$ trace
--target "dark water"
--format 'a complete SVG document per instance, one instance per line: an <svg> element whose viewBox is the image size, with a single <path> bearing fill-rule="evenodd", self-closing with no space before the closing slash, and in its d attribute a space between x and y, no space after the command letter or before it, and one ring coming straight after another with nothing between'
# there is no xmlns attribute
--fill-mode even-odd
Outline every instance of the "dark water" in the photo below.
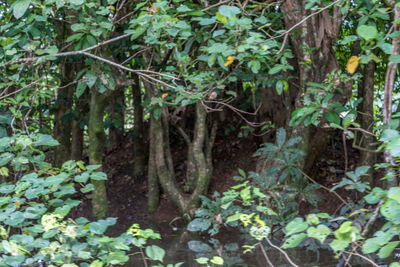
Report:
<svg viewBox="0 0 400 267"><path fill-rule="evenodd" d="M221 256L224 260L224 266L264 267L269 266L259 247L257 247L250 253L243 254L243 249L240 238L233 236L235 234L225 233L217 239L195 235L184 230L163 237L162 241L154 243L165 249L166 253L164 260L164 267L168 264L174 264L179 262L183 262L183 266L193 267L204 266L197 263L195 259L202 257L212 258L214 256ZM318 266L329 267L336 267L339 261L329 250L317 249L314 252L301 247L301 249L292 249L287 252L293 262L301 267L314 267ZM293 266L286 260L284 255L275 249L265 246L266 252L270 260L275 267L280 267ZM137 256L130 263L124 266L133 266L138 267L145 266L141 257ZM355 258L351 263L352 267L359 266L371 266L371 264ZM156 264L149 263L148 266L152 266Z"/></svg>

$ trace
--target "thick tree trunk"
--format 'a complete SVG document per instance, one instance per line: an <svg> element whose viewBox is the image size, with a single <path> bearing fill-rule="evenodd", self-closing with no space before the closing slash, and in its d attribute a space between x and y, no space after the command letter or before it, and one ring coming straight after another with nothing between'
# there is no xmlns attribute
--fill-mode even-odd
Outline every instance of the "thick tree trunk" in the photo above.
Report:
<svg viewBox="0 0 400 267"><path fill-rule="evenodd" d="M181 133L191 148L187 159L191 159L195 170L192 175L196 176L191 180L194 182L193 191L191 195L185 195L181 190L176 182L173 162L168 140L169 131L167 121L167 113L165 109L160 120L154 120L154 140L150 140L151 144L153 142L157 152L155 158L157 168L157 172L161 185L163 189L182 214L193 215L195 209L199 203L199 196L203 194L207 193L209 183L212 172L212 164L211 151L215 138L217 128L217 124L214 123L210 133L208 134L206 119L207 119L207 113L201 103L197 103L195 108L196 112L196 118L192 140L181 128Z"/></svg>
<svg viewBox="0 0 400 267"><path fill-rule="evenodd" d="M308 82L322 83L325 79L327 74L339 70L339 65L333 47L338 35L342 19L341 16L340 6L333 6L333 17L327 9L303 21L309 14L310 10L306 10L305 6L308 2L300 0L286 0L281 7L286 14L284 21L287 29L298 27L290 33L291 39L292 49L297 61L298 71L298 78L300 82L296 97L294 98L295 108L299 108L303 105L302 101L304 92ZM301 164L305 172L309 173L314 165L315 160L318 159L325 150L328 143L331 131L322 128L312 127L305 127L302 123L297 126L293 127L291 135L303 137L299 148L308 153ZM337 91L335 93L334 101L345 103L350 95L351 91L351 86L342 83L339 85L344 93Z"/></svg>
<svg viewBox="0 0 400 267"><path fill-rule="evenodd" d="M104 131L104 122L103 118L106 104L106 100L105 96L97 92L95 88L91 92L91 96L89 118L89 164L102 164L102 157L104 149L104 145L106 137ZM94 219L99 219L107 217L108 212L108 208L106 188L105 181L101 180L102 181L93 181L94 188L95 188L92 194L92 211Z"/></svg>
<svg viewBox="0 0 400 267"><path fill-rule="evenodd" d="M134 125L133 129L134 135L134 169L133 176L143 176L145 171L145 151L144 132L143 113L142 98L140 82L138 75L133 74L135 83L132 87L132 91L134 111Z"/></svg>

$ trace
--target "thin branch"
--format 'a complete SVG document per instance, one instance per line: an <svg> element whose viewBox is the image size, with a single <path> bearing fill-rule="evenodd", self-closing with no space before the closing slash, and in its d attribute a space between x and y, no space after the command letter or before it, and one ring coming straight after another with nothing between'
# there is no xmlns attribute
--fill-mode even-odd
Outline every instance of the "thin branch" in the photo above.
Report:
<svg viewBox="0 0 400 267"><path fill-rule="evenodd" d="M271 38L267 39L267 41L282 37L288 34L306 21L310 18L320 13L341 1L343 0L337 0L326 6L327 7L322 8L316 12L311 14L307 16L303 19L294 25L285 32L281 34Z"/></svg>
<svg viewBox="0 0 400 267"><path fill-rule="evenodd" d="M267 238L265 238L269 245L274 248L281 252L285 257L290 264L295 267L300 267L294 263L290 258L286 252L279 247L275 245L266 237Z"/></svg>
<svg viewBox="0 0 400 267"><path fill-rule="evenodd" d="M312 182L318 185L322 188L328 191L329 192L331 192L336 196L346 205L348 205L348 204L337 192L333 191L332 192L329 188L322 185L318 183L313 179L305 173L300 169L298 169L304 176Z"/></svg>
<svg viewBox="0 0 400 267"><path fill-rule="evenodd" d="M270 260L264 248L262 243L260 241L259 245L261 250L263 254L265 259L266 259L267 262L270 267L274 267L274 266Z"/></svg>
<svg viewBox="0 0 400 267"><path fill-rule="evenodd" d="M379 265L375 263L375 262L368 258L358 253L352 253L345 251L343 252L348 254L357 256L367 261L375 267L379 267Z"/></svg>

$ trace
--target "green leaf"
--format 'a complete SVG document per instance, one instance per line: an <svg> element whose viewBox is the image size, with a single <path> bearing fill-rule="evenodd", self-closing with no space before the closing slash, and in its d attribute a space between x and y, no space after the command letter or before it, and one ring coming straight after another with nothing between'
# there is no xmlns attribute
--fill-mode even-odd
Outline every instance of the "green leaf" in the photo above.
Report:
<svg viewBox="0 0 400 267"><path fill-rule="evenodd" d="M331 231L327 226L323 225L319 225L315 228L316 227L310 227L307 231L308 237L317 239L318 240L323 244L326 238L331 232Z"/></svg>
<svg viewBox="0 0 400 267"><path fill-rule="evenodd" d="M107 175L103 172L94 172L90 175L90 179L93 180L107 180Z"/></svg>
<svg viewBox="0 0 400 267"><path fill-rule="evenodd" d="M226 219L226 223L233 222L231 221L236 221L240 219L241 213L237 212L236 213L230 216Z"/></svg>
<svg viewBox="0 0 400 267"><path fill-rule="evenodd" d="M387 197L391 199L395 200L400 203L400 187L392 187L388 190L387 195Z"/></svg>
<svg viewBox="0 0 400 267"><path fill-rule="evenodd" d="M400 204L398 201L391 199L387 199L380 209L381 214L389 220L395 224L400 224Z"/></svg>
<svg viewBox="0 0 400 267"><path fill-rule="evenodd" d="M389 242L388 244L381 248L379 252L378 251L378 256L381 258L386 258L390 256L395 248L397 247L400 242L400 241L392 241L394 242Z"/></svg>
<svg viewBox="0 0 400 267"><path fill-rule="evenodd" d="M84 0L70 0L70 3L74 5L82 5L84 2Z"/></svg>
<svg viewBox="0 0 400 267"><path fill-rule="evenodd" d="M367 41L374 39L378 37L378 32L375 26L371 25L362 25L357 28L357 34L361 37Z"/></svg>
<svg viewBox="0 0 400 267"><path fill-rule="evenodd" d="M340 240L337 239L333 240L330 244L330 246L334 251L336 254L338 251L342 251L345 250L350 243L350 241Z"/></svg>
<svg viewBox="0 0 400 267"><path fill-rule="evenodd" d="M297 234L293 235L286 239L284 243L281 247L284 249L292 248L296 247L300 244L303 239L307 237L307 234L305 233L299 233L301 234Z"/></svg>
<svg viewBox="0 0 400 267"><path fill-rule="evenodd" d="M196 259L195 259L197 263L202 264L208 264L206 263L210 260L209 259L205 257L201 257Z"/></svg>
<svg viewBox="0 0 400 267"><path fill-rule="evenodd" d="M189 223L187 227L188 231L195 232L200 231L204 231L208 229L211 225L211 219L201 218L195 218L194 220Z"/></svg>
<svg viewBox="0 0 400 267"><path fill-rule="evenodd" d="M222 15L229 18L229 19L233 19L235 16L236 15L241 13L240 9L238 7L234 6L231 6L223 5L219 7L218 12Z"/></svg>
<svg viewBox="0 0 400 267"><path fill-rule="evenodd" d="M218 265L223 265L224 263L224 262L223 258L218 256L214 256L210 261L212 263Z"/></svg>
<svg viewBox="0 0 400 267"><path fill-rule="evenodd" d="M31 0L17 0L13 5L13 14L16 19L18 19L22 17L25 13L29 7Z"/></svg>
<svg viewBox="0 0 400 267"><path fill-rule="evenodd" d="M386 191L378 187L374 187L372 191L369 194L364 197L365 201L369 204L377 204L385 195Z"/></svg>
<svg viewBox="0 0 400 267"><path fill-rule="evenodd" d="M81 98L80 97L84 92L87 86L86 82L81 81L80 83L79 81L76 89L75 94L77 98Z"/></svg>
<svg viewBox="0 0 400 267"><path fill-rule="evenodd" d="M377 237L373 237L375 238L371 238L367 239L363 245L362 250L363 253L366 254L373 253L378 250L381 246L381 245Z"/></svg>
<svg viewBox="0 0 400 267"><path fill-rule="evenodd" d="M147 256L153 260L162 262L165 255L165 250L155 245L150 245L152 246L147 246L145 250Z"/></svg>
<svg viewBox="0 0 400 267"><path fill-rule="evenodd" d="M289 236L296 233L301 232L307 229L308 227L308 223L306 222L304 222L303 218L298 217L298 218L293 219L292 221L287 224L286 229L286 236Z"/></svg>
<svg viewBox="0 0 400 267"><path fill-rule="evenodd" d="M258 73L261 67L261 66L260 62L256 60L253 60L250 62L251 70L253 73Z"/></svg>
<svg viewBox="0 0 400 267"><path fill-rule="evenodd" d="M278 73L283 69L283 65L279 64L276 64L274 67L269 70L268 74L270 75L274 75Z"/></svg>
<svg viewBox="0 0 400 267"><path fill-rule="evenodd" d="M395 54L397 55L391 55L389 58L389 60L395 63L400 63L400 54Z"/></svg>

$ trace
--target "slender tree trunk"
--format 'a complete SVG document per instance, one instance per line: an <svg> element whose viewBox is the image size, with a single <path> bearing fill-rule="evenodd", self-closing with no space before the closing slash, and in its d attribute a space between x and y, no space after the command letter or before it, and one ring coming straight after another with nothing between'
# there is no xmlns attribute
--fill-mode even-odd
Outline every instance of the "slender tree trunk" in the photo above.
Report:
<svg viewBox="0 0 400 267"><path fill-rule="evenodd" d="M148 180L147 178L148 184L148 211L153 214L157 209L159 205L159 194L160 192L159 187L159 183L157 174L156 157L156 152L157 154L155 143L155 119L152 113L150 116L150 129L149 134L150 138L150 143L148 165Z"/></svg>
<svg viewBox="0 0 400 267"><path fill-rule="evenodd" d="M67 85L72 82L75 77L73 62L66 61L61 67L61 74L62 76L60 86L56 100L56 110L54 114L54 137L61 144L55 148L54 155L54 162L55 166L60 167L66 161L70 159L71 151L71 130L72 122L68 115L72 114L71 113L72 105L72 96L74 88L74 85Z"/></svg>
<svg viewBox="0 0 400 267"><path fill-rule="evenodd" d="M132 91L134 111L134 125L133 129L134 135L134 169L133 176L143 176L145 171L145 149L144 134L143 113L142 98L140 82L138 75L134 74L133 73L134 77L135 83L132 87Z"/></svg>
<svg viewBox="0 0 400 267"><path fill-rule="evenodd" d="M396 79L397 63L389 61L387 68L385 79L384 95L383 114L383 123L388 125L392 115L392 98L395 80ZM387 1L393 3L392 8L394 8L394 31L400 31L400 25L397 23L400 18L400 7L394 4L394 1ZM393 168L388 168L387 171L389 177L392 177L392 179L388 180L387 187L393 187L398 185L398 181L396 177L395 172ZM393 46L393 50L392 55L399 54L400 42L400 37L394 37L392 42ZM385 162L390 163L393 167L395 164L394 159L389 150L384 150L384 158Z"/></svg>
<svg viewBox="0 0 400 267"><path fill-rule="evenodd" d="M75 99L75 117L72 123L72 127L71 150L71 159L76 160L83 160L84 138L84 121L89 109L88 103L89 93L85 92L79 99Z"/></svg>
<svg viewBox="0 0 400 267"><path fill-rule="evenodd" d="M89 136L89 164L102 164L103 153L104 149L104 145L106 137L104 131L104 120L103 120L106 103L106 99L104 95L102 95L95 90L94 88L91 92L91 96L89 116L89 128L88 132ZM107 195L105 181L101 180L102 181L93 181L94 188L95 188L92 194L92 211L94 219L99 219L107 217L108 211Z"/></svg>
<svg viewBox="0 0 400 267"><path fill-rule="evenodd" d="M108 104L108 110L110 122L109 135L109 144L113 147L117 148L122 142L124 134L124 111L125 107L124 100L124 87L116 89L112 97L109 98L110 100Z"/></svg>
<svg viewBox="0 0 400 267"><path fill-rule="evenodd" d="M362 81L359 86L358 95L358 99L363 98L363 102L360 105L360 124L361 128L369 132L373 133L374 119L373 103L374 99L374 85L375 63L372 59L365 67L363 71L363 77ZM374 136L372 135L362 133L358 133L359 139L360 140L357 145L360 146L360 158L359 165L370 166L369 173L367 180L372 185L374 181L373 176L373 168L376 161L376 153L373 152L376 148L375 144L376 140Z"/></svg>

